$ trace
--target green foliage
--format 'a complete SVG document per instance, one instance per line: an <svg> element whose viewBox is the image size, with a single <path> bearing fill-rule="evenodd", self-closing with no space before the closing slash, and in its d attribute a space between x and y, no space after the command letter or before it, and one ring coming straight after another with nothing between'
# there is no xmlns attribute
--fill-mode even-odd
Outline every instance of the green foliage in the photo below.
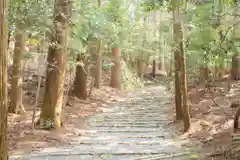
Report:
<svg viewBox="0 0 240 160"><path fill-rule="evenodd" d="M25 31L46 33L45 32L50 30L52 25L53 2L53 1L44 0L38 1L34 0L22 1L16 0L12 0L10 1L9 2L9 25L12 26L17 25L15 24L21 23L24 25L24 29Z"/></svg>
<svg viewBox="0 0 240 160"><path fill-rule="evenodd" d="M185 0L181 1L159 0L145 0L139 1L115 0L103 1L100 7L97 1L86 0L82 1L76 0L72 0L72 17L70 22L71 28L70 33L69 49L71 53L69 57L69 66L74 65L74 59L77 54L83 54L87 57L91 57L90 62L94 66L94 55L96 55L97 49L92 51L90 43L95 40L103 40L105 44L104 56L109 58L111 53L110 49L117 46L121 48L123 59L133 61L139 56L147 63L154 58L159 59L163 53L167 62L171 58L173 49L177 45L173 43L172 24L172 13L170 13L172 4L177 5L181 5L184 21L185 35L187 59L187 65L195 64L196 68L201 65L205 64L210 65L220 65L234 53L239 52L240 38L233 34L233 25L235 21L233 15L233 6L235 5L233 0L216 0L207 2L191 1ZM10 26L14 26L19 22L24 22L26 33L33 33L35 39L42 41L51 32L53 25L52 25L54 5L54 1L42 0L43 1L30 0L26 1L12 0L9 4L9 20ZM103 69L109 69L112 65L110 62L103 65ZM24 58L31 58L30 54L26 53ZM216 23L220 16L221 24ZM129 73L123 72L124 75Z"/></svg>
<svg viewBox="0 0 240 160"><path fill-rule="evenodd" d="M162 7L162 6L168 2L167 0L144 0L144 2L140 5L142 6L144 11L147 12L154 11L152 10L157 10Z"/></svg>
<svg viewBox="0 0 240 160"><path fill-rule="evenodd" d="M196 54L197 57L199 57L201 65L205 64L210 65L222 65L224 58L228 58L231 54L233 47L231 43L230 44L231 39L229 29L230 25L226 23L227 16L224 20L224 12L221 8L222 12L217 14L223 15L221 17L214 12L220 8L228 7L224 3L220 3L221 0L218 1L213 1L213 3L207 3L198 5L193 9L189 9L186 15L186 21L191 23L192 27L193 26L188 37L189 43L187 52L192 55L192 54ZM215 21L218 21L219 18L221 20L221 24L216 24ZM224 37L221 35L225 35Z"/></svg>
<svg viewBox="0 0 240 160"><path fill-rule="evenodd" d="M28 60L34 57L35 55L34 54L30 52L26 52L24 55L24 59Z"/></svg>

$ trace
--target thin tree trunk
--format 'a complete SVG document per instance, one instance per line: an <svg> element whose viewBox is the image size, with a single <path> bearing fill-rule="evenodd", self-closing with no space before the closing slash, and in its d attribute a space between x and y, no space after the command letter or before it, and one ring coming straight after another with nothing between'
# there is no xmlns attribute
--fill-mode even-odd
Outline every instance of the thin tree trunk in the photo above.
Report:
<svg viewBox="0 0 240 160"><path fill-rule="evenodd" d="M7 69L7 41L8 36L7 25L8 5L8 1L6 0L1 0L0 3L0 51L0 160L8 160L8 150L7 131L7 107L8 103L7 96L7 74L8 76Z"/></svg>
<svg viewBox="0 0 240 160"><path fill-rule="evenodd" d="M174 12L174 34L177 46L176 53L175 51L177 61L175 61L178 72L174 74L179 74L177 77L180 82L180 89L180 94L182 98L182 102L181 100L182 106L183 116L184 128L184 132L188 131L190 127L190 120L189 105L189 101L187 89L187 80L186 75L185 58L184 51L183 46L184 48L183 41L183 31L181 13L180 9L180 5L179 4L173 8L175 9ZM181 74L181 78L180 80L180 76Z"/></svg>
<svg viewBox="0 0 240 160"><path fill-rule="evenodd" d="M159 67L159 70L165 72L166 70L165 71L165 66L164 53L161 54L161 55Z"/></svg>
<svg viewBox="0 0 240 160"><path fill-rule="evenodd" d="M159 46L160 59L159 70L162 71L164 72L162 73L166 72L165 69L165 58L164 54L166 54L162 51L164 50L162 49L164 44L164 40L160 26L158 31L159 37L159 42L158 46ZM160 11L159 15L159 19L161 24L162 18L162 14Z"/></svg>
<svg viewBox="0 0 240 160"><path fill-rule="evenodd" d="M181 71L180 70L180 66L179 62L180 52L181 52L179 47L181 46L177 45L174 52L175 68L175 99L176 115L176 119L178 120L182 120L184 115L183 114L183 109L181 89L180 75ZM173 26L174 38L175 44L179 44L181 40L180 34L181 26L179 21L180 21L179 13L178 13L179 11L177 7L175 6L174 2L172 2L173 4Z"/></svg>
<svg viewBox="0 0 240 160"><path fill-rule="evenodd" d="M87 67L80 65L79 64L76 68L76 73L74 83L74 92L75 96L79 98L80 99L84 99L84 101L87 97L87 75L85 67L86 69ZM81 57L81 55L78 55L76 60L78 61L76 62L83 62L83 63L85 62L84 57Z"/></svg>
<svg viewBox="0 0 240 160"><path fill-rule="evenodd" d="M173 72L174 68L174 59L175 55L173 53L173 57L172 54L170 58L169 67L168 76L172 77Z"/></svg>
<svg viewBox="0 0 240 160"><path fill-rule="evenodd" d="M62 112L63 100L63 95L65 75L65 69L67 60L67 56L68 50L67 51L68 39L68 32L71 4L71 0L55 0L54 21L54 31L51 39L52 43L49 48L47 60L48 65L47 66L47 70L45 86L45 95L44 93L43 103L41 107L40 122L40 126L46 128L51 128L55 127L58 130L62 125L61 116Z"/></svg>
<svg viewBox="0 0 240 160"><path fill-rule="evenodd" d="M144 61L139 57L138 56L136 61L137 63L137 68L138 76L142 78L144 73Z"/></svg>
<svg viewBox="0 0 240 160"><path fill-rule="evenodd" d="M102 50L102 40L98 40L98 52L96 56L96 65L95 78L94 85L96 88L100 88L101 84L102 70L102 60L101 56L102 52L101 54ZM98 7L101 7L101 0L98 0Z"/></svg>
<svg viewBox="0 0 240 160"><path fill-rule="evenodd" d="M191 125L190 120L190 106L188 94L187 87L188 89L187 84L186 68L185 61L185 56L183 46L183 41L181 41L180 46L181 53L180 57L181 73L181 82L183 98L182 100L183 106L184 119L183 117L184 125L184 132L187 132L190 128Z"/></svg>
<svg viewBox="0 0 240 160"><path fill-rule="evenodd" d="M112 54L114 65L112 66L111 73L111 77L110 86L113 88L121 89L121 72L120 57L121 57L120 48L112 48Z"/></svg>
<svg viewBox="0 0 240 160"><path fill-rule="evenodd" d="M142 38L143 40L141 45L143 46L141 47L139 47L139 51L140 55L137 59L137 63L138 75L142 78L144 74L144 62L145 64L144 57L144 52L142 48L146 47L145 46L146 40L146 31L145 29L147 24L146 20L147 22L147 18L144 14L143 17L144 15L143 19L143 23L142 30L144 30L143 36Z"/></svg>
<svg viewBox="0 0 240 160"><path fill-rule="evenodd" d="M155 78L156 74L156 70L157 66L156 61L157 60L153 59L152 66L152 77Z"/></svg>
<svg viewBox="0 0 240 160"><path fill-rule="evenodd" d="M11 91L11 96L9 108L9 112L12 113L16 113L25 112L24 107L22 101L22 95L23 77L23 69L24 63L23 65L24 60L23 57L24 59L25 41L25 35L24 30L22 24L18 24L20 25L17 25L17 33L15 37L16 41L15 42L14 56L12 68L12 72Z"/></svg>
<svg viewBox="0 0 240 160"><path fill-rule="evenodd" d="M102 50L102 40L99 40L98 43L98 52L96 56L96 68L95 75L96 73L95 77L95 81L94 85L96 88L100 88L101 84L102 70L102 62L101 58Z"/></svg>
<svg viewBox="0 0 240 160"><path fill-rule="evenodd" d="M234 80L240 80L240 57L239 52L236 48L235 51L235 52L232 57L232 61L231 74L231 78ZM235 0L234 3L235 1L234 19L237 21L240 9L239 11L239 0ZM233 38L235 38L239 39L239 31L240 25L238 24L236 25L234 25L233 30Z"/></svg>

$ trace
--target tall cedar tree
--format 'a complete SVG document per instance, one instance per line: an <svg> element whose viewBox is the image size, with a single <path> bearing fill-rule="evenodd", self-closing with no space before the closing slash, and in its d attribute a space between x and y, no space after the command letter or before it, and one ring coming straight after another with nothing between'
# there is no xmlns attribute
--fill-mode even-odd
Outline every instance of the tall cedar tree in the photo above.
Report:
<svg viewBox="0 0 240 160"><path fill-rule="evenodd" d="M48 63L47 68L47 72L45 86L45 92L41 109L40 120L40 126L43 127L43 126L48 128L53 127L57 129L61 128L61 117L63 101L64 80L65 78L65 66L66 68L68 50L67 50L69 30L69 21L71 14L71 0L55 0L54 21L54 27L53 34L51 40L51 44L49 48L47 60Z"/></svg>
<svg viewBox="0 0 240 160"><path fill-rule="evenodd" d="M7 26L8 4L8 0L1 0L0 3L0 51L0 160L7 160L8 158L8 151L7 132L7 104L8 106L7 99L7 57L8 31Z"/></svg>

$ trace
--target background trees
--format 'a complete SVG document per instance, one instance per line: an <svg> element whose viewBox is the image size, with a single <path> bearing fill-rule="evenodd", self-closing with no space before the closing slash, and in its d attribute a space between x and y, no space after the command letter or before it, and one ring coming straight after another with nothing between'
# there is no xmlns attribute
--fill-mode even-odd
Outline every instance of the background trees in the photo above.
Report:
<svg viewBox="0 0 240 160"><path fill-rule="evenodd" d="M221 0L207 1L183 1L179 2L163 0L162 1L150 0L139 1L101 0L97 1L57 0L55 4L47 0L39 1L32 0L24 1L12 0L9 4L9 22L12 34L15 39L14 53L9 54L9 69L10 99L9 112L21 114L32 109L30 106L25 109L23 99L32 96L37 103L41 107L37 109L40 113L40 126L46 128L61 128L61 121L62 108L66 107L65 99L72 99L76 98L85 100L90 98L92 89L98 90L107 85L119 89L132 89L143 86L145 80L163 80L166 75L175 80L175 97L176 119L184 121L184 131L188 131L190 127L190 104L188 94L188 85L203 84L208 93L216 81L221 80L231 71L232 79L239 80L239 44L238 29L239 25L238 6L238 1L225 1ZM35 77L41 77L43 81L39 100L37 94L29 92L40 92ZM1 78L4 74L7 66L3 66ZM5 88L0 90L5 94ZM32 85L31 91L27 87ZM5 53L5 47L1 53ZM3 95L3 103L6 95Z"/></svg>
<svg viewBox="0 0 240 160"><path fill-rule="evenodd" d="M61 128L61 114L63 103L63 98L65 73L65 69L67 61L68 49L67 50L68 42L69 26L69 22L71 14L71 0L59 0L55 2L54 7L55 8L53 17L54 17L53 23L54 27L52 34L51 43L48 52L47 63L47 67L45 87L45 93L43 99L43 103L41 109L40 122L40 126L46 126L48 127L53 126L57 129Z"/></svg>
<svg viewBox="0 0 240 160"><path fill-rule="evenodd" d="M87 1L84 2L72 1L68 8L70 17L68 21L70 27L64 32L69 33L68 38L69 43L62 42L65 48L63 52L67 54L63 63L58 65L62 72L66 69L66 75L70 75L70 70L75 72L73 83L69 83L68 92L74 93L73 97L84 99L88 97L88 90L92 90L92 86L99 88L101 83L102 68L110 72L111 67L110 85L114 88L132 88L142 85L142 75L150 75L154 78L158 75L166 75L166 71L170 73L175 65L175 96L177 116L176 119L182 119L187 111L179 111L188 108L187 86L189 78L190 83L198 77L207 86L212 82L213 76L212 71L214 67L214 75L219 75L229 64L231 52L236 52L237 48L234 43L238 40L232 36L234 24L227 23L226 19L236 12L231 5L238 5L229 1L228 3L218 0L211 2L194 1L174 3L171 1L136 1L120 3L118 0L112 0L108 2L102 1L93 2ZM53 39L55 33L51 30L59 30L57 28L60 23L51 22L55 15L54 4L46 1L38 2L30 1L25 3L16 1L10 3L9 23L14 26L15 46L12 69L11 88L11 98L9 112L17 113L25 110L22 104L22 80L25 64L37 57L46 57L46 52L50 53L53 42L47 43ZM45 97L49 98L50 90L47 84L43 101L47 106ZM48 55L48 62L40 62L48 65L46 72L48 78L50 74L50 60ZM89 79L93 79L93 85L89 86L87 82ZM30 47L29 52L24 48L25 44ZM233 16L231 21L235 21L237 16ZM232 71L238 70L234 64ZM47 82L53 87L46 77ZM46 107L47 113L50 107ZM174 64L173 61L173 50L174 52ZM170 10L174 14L169 14ZM47 48L50 43L49 51ZM52 58L52 62L56 58ZM66 79L64 75L62 79ZM57 101L55 97L53 101ZM189 120L189 116L185 116Z"/></svg>

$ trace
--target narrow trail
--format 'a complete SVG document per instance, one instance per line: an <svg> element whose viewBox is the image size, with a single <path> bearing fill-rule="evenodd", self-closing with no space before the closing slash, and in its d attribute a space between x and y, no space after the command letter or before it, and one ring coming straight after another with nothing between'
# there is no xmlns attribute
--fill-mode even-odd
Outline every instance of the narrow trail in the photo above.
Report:
<svg viewBox="0 0 240 160"><path fill-rule="evenodd" d="M71 146L61 146L53 148L46 148L40 152L36 152L26 156L33 160L114 160L160 160L164 159L179 160L191 160L199 158L193 156L197 150L194 144L187 140L176 140L176 138L179 134L170 123L174 117L169 116L169 111L171 108L171 96L169 93L165 93L165 87L161 86L149 86L128 94L121 102L107 107L105 111L88 118L84 129L86 130L82 136L73 139ZM9 159L15 159L14 157Z"/></svg>

